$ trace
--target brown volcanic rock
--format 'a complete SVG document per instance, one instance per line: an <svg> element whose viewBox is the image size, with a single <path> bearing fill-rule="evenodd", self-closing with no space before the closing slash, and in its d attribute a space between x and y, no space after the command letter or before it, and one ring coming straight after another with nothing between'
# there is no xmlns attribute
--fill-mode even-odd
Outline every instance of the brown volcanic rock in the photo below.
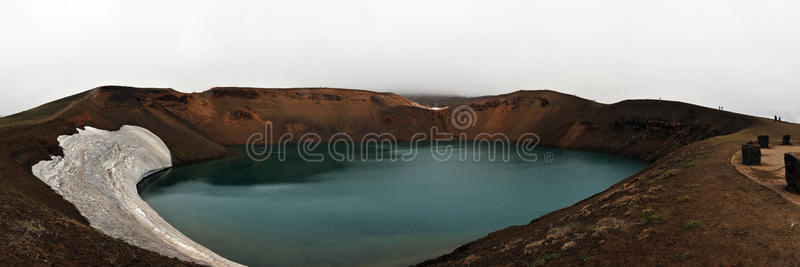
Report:
<svg viewBox="0 0 800 267"><path fill-rule="evenodd" d="M456 107L436 111L423 108L414 102L394 94L354 90L317 88L275 89L241 88L214 88L205 92L187 94L168 89L105 86L0 119L0 206L3 210L2 236L34 242L25 244L0 242L0 262L13 264L31 261L67 264L131 264L134 259L160 264L170 260L112 239L93 230L69 203L56 194L30 173L31 165L61 152L55 139L58 135L74 134L77 127L89 126L113 131L124 125L136 125L149 129L166 143L178 164L226 156L224 145L243 144L254 133L264 131L264 122L272 122L276 137L288 132L297 135L314 131L324 138L339 132L351 134L356 140L368 132L391 133L400 140L408 140L417 132L428 133L432 126L453 133L461 133L453 125L450 112ZM760 124L757 118L678 102L647 100L633 100L607 105L552 91L519 91L509 94L472 99L466 104L476 112L475 126L463 130L471 138L482 132L502 132L513 139L527 132L536 133L542 139L540 144L613 153L648 160L659 159L670 153L683 153L686 146L712 137L734 133ZM537 222L523 231L510 230L498 237L505 241L537 234L548 226ZM603 222L615 222L601 233L606 234L635 225L629 218L614 217ZM481 246L480 254L485 263L500 262L504 254ZM558 213L575 212L602 214L606 211L594 207L583 210L567 209ZM470 256L468 248L459 250L443 259L457 259ZM780 124L786 134L796 132L793 124ZM620 241L619 248L636 245L634 241ZM537 254L520 253L515 256L528 260ZM563 246L569 249L584 248L585 244L579 242L574 246ZM552 223L553 214L536 221ZM109 249L85 248L88 243ZM677 162L665 165L675 170ZM542 251L532 247L527 251ZM727 152L729 146L719 148ZM657 231L649 236L660 236Z"/></svg>
<svg viewBox="0 0 800 267"><path fill-rule="evenodd" d="M416 128L397 124L428 110L417 108L413 108L416 104L395 94L370 92L358 90L326 89L291 89L215 88L202 93L193 94L190 102L184 106L161 106L165 111L190 124L198 132L205 136L211 137L218 143L225 145L243 144L252 133L264 132L264 123L270 121L273 125L275 139L285 133L300 134L306 132L315 132L326 138L339 132L348 133L355 138L369 132L385 132L395 134L399 140L408 140ZM419 128L428 127L432 124L422 121ZM235 94L235 90L242 90L249 93Z"/></svg>
<svg viewBox="0 0 800 267"><path fill-rule="evenodd" d="M717 110L679 102L654 100L628 100L613 104L606 105L573 96L551 91L519 91L514 93L492 97L485 97L468 105L476 109L477 119L476 126L466 130L470 137L482 132L503 132L513 139L526 132L536 133L541 139L541 144L561 147L605 152L647 160L657 159L676 149L697 141L716 136L734 133L755 123L758 119L754 117ZM455 132L457 130L449 126L448 130Z"/></svg>
<svg viewBox="0 0 800 267"><path fill-rule="evenodd" d="M654 100L627 100L615 104L603 106L588 112L581 120L591 124L590 131L576 140L571 146L586 149L612 153L649 160L655 160L678 148L694 142L717 136L730 134L748 127L759 120L754 117L717 110L679 102Z"/></svg>
<svg viewBox="0 0 800 267"><path fill-rule="evenodd" d="M452 107L457 106L463 104L468 104L476 101L480 99L479 97L464 97L441 95L403 95L404 97L421 105L428 107L437 107L441 108L446 107Z"/></svg>

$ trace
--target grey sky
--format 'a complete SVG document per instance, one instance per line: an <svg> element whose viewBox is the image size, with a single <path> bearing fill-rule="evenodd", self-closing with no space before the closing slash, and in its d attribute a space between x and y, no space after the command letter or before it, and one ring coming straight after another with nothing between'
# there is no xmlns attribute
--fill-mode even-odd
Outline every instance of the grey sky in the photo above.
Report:
<svg viewBox="0 0 800 267"><path fill-rule="evenodd" d="M522 89L552 89L607 103L633 98L659 98L677 100L762 116L780 114L788 120L800 120L800 1L596 1L252 1L5 1L0 2L0 115L13 113L101 85L112 84L174 88L185 92L202 91L214 86L292 87L309 86L344 87L403 93L457 94L466 96L504 93Z"/></svg>

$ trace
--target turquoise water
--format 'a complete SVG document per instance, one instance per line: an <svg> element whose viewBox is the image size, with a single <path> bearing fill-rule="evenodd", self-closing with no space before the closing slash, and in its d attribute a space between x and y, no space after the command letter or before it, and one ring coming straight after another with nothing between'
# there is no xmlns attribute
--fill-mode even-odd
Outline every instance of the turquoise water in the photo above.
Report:
<svg viewBox="0 0 800 267"><path fill-rule="evenodd" d="M514 156L509 162L488 160L484 151L480 160L461 161L456 154L448 161L435 161L428 147L421 147L413 161L379 161L371 154L366 161L339 162L330 159L320 162L308 162L301 159L291 145L285 162L280 162L275 157L263 162L252 161L244 153L242 148L235 148L238 156L174 168L150 177L138 186L142 198L166 220L187 236L225 257L240 263L257 266L298 266L409 265L450 252L460 245L511 225L526 224L531 220L548 212L565 207L601 191L644 168L648 163L604 154L542 147L536 148L540 158L535 162L524 161ZM405 152L407 147L379 152L384 155ZM455 146L455 152L466 151L472 156L471 147ZM543 155L548 152L555 156L553 162L545 162Z"/></svg>

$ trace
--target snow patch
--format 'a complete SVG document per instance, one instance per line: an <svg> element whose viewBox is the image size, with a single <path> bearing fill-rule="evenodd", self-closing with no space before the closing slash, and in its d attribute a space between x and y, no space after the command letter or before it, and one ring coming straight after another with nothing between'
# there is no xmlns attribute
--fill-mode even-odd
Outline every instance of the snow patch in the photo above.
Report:
<svg viewBox="0 0 800 267"><path fill-rule="evenodd" d="M90 127L79 129L77 135L60 135L57 139L64 152L64 156L51 156L51 160L38 163L32 167L32 173L75 206L78 210L89 222L91 226L110 236L120 239L130 244L168 256L188 261L215 266L242 266L216 254L210 250L186 237L160 217L137 193L137 183L148 175L172 166L170 151L159 137L142 127L125 125L117 131L107 131Z"/></svg>

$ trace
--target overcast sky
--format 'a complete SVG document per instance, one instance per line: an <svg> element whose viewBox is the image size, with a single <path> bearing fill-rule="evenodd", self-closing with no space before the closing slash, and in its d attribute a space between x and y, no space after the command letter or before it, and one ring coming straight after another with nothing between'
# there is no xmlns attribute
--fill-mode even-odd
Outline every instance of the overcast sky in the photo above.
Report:
<svg viewBox="0 0 800 267"><path fill-rule="evenodd" d="M677 0L661 1L432 1L194 1L4 1L0 2L0 114L11 114L101 85L110 84L172 88L186 92L202 91L214 86L293 87L316 86L355 88L402 93L455 94L469 96L505 93L522 89L552 89L607 103L634 98L659 98L684 101L712 107L723 106L728 110L762 116L781 115L788 120L800 120L800 1L681 1Z"/></svg>

